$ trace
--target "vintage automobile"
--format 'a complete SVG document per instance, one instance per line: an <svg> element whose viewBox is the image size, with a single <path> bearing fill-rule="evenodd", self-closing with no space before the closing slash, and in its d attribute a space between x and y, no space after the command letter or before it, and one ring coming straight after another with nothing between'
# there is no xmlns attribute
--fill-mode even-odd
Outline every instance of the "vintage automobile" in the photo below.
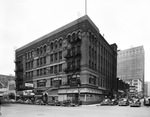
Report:
<svg viewBox="0 0 150 117"><path fill-rule="evenodd" d="M150 97L145 97L144 100L143 104L146 106L150 106Z"/></svg>
<svg viewBox="0 0 150 117"><path fill-rule="evenodd" d="M141 105L141 101L139 100L141 99L136 98L132 99L132 101L130 103L130 107L140 107Z"/></svg>
<svg viewBox="0 0 150 117"><path fill-rule="evenodd" d="M105 99L100 103L100 107L101 106L111 105L111 100L109 99Z"/></svg>
<svg viewBox="0 0 150 117"><path fill-rule="evenodd" d="M51 106L61 106L61 102L56 100L54 101L49 101L47 104Z"/></svg>
<svg viewBox="0 0 150 117"><path fill-rule="evenodd" d="M25 104L33 104L31 100L30 99L26 99L28 100L24 101Z"/></svg>
<svg viewBox="0 0 150 117"><path fill-rule="evenodd" d="M10 103L14 103L17 102L13 99L10 99L9 101Z"/></svg>
<svg viewBox="0 0 150 117"><path fill-rule="evenodd" d="M70 100L66 100L62 102L61 106L72 106L72 107L76 106L76 104Z"/></svg>
<svg viewBox="0 0 150 117"><path fill-rule="evenodd" d="M118 105L121 106L128 106L129 104L129 100L126 98L121 98L120 100L119 98Z"/></svg>
<svg viewBox="0 0 150 117"><path fill-rule="evenodd" d="M111 100L110 105L118 105L118 100L115 98Z"/></svg>
<svg viewBox="0 0 150 117"><path fill-rule="evenodd" d="M37 99L34 104L37 105L45 105L43 101L41 99Z"/></svg>

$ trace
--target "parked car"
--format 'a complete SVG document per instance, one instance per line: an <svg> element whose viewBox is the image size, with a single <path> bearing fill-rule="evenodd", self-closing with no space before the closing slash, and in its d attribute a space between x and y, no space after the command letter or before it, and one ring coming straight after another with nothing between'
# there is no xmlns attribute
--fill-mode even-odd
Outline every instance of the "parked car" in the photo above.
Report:
<svg viewBox="0 0 150 117"><path fill-rule="evenodd" d="M61 105L64 106L76 106L76 104L70 100L66 100L64 101L63 101Z"/></svg>
<svg viewBox="0 0 150 117"><path fill-rule="evenodd" d="M144 102L143 102L145 106L150 106L150 97L145 97L144 100Z"/></svg>
<svg viewBox="0 0 150 117"><path fill-rule="evenodd" d="M110 105L118 105L118 100L115 98L111 100Z"/></svg>
<svg viewBox="0 0 150 117"><path fill-rule="evenodd" d="M50 101L46 104L53 106L61 106L61 102L56 100L54 101Z"/></svg>
<svg viewBox="0 0 150 117"><path fill-rule="evenodd" d="M37 99L34 104L37 105L44 105L44 103L41 99Z"/></svg>
<svg viewBox="0 0 150 117"><path fill-rule="evenodd" d="M135 98L133 99L132 100L130 104L130 107L140 107L141 106L141 102L140 99Z"/></svg>
<svg viewBox="0 0 150 117"><path fill-rule="evenodd" d="M119 106L128 106L129 104L129 100L126 98L121 98L118 103Z"/></svg>
<svg viewBox="0 0 150 117"><path fill-rule="evenodd" d="M100 104L101 106L110 105L111 105L111 100L109 99L104 99Z"/></svg>
<svg viewBox="0 0 150 117"><path fill-rule="evenodd" d="M24 101L25 104L33 104L31 100L30 99L26 99L28 100Z"/></svg>
<svg viewBox="0 0 150 117"><path fill-rule="evenodd" d="M14 103L17 102L13 99L10 99L9 101L10 103Z"/></svg>

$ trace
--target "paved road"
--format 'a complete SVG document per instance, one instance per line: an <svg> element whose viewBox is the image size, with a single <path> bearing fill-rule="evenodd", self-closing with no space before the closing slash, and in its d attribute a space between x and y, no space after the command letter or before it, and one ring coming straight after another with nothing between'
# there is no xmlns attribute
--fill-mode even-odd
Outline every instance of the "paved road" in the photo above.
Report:
<svg viewBox="0 0 150 117"><path fill-rule="evenodd" d="M13 105L6 106L2 106L2 116L0 116L1 117L150 117L150 107L146 107L144 106L137 108L139 107L120 106L95 106L97 105L89 106L71 107L65 107L53 106L39 105L35 105L17 104L11 104Z"/></svg>

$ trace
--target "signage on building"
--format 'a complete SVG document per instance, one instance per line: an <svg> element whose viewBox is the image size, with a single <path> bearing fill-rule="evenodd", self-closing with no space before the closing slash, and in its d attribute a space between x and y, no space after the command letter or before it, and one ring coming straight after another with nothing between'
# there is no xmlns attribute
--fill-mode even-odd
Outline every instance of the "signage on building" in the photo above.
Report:
<svg viewBox="0 0 150 117"><path fill-rule="evenodd" d="M25 86L28 87L33 87L33 83L25 83Z"/></svg>

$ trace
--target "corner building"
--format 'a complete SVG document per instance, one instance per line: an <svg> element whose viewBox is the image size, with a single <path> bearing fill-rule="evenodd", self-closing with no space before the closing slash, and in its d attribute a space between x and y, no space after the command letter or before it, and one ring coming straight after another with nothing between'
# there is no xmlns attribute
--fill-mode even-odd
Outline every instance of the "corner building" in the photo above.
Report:
<svg viewBox="0 0 150 117"><path fill-rule="evenodd" d="M96 26L87 15L82 17L54 31L26 45L16 50L16 62L15 60L16 67L16 71L15 69L16 76L17 90L26 90L29 88L25 85L33 82L34 86L34 91L36 95L42 91L45 97L46 101L57 100L61 101L70 99L75 101L81 99L83 104L87 104L100 102L105 96L111 96L117 90L116 87L117 49L117 45L115 44L109 45L108 43L100 33L98 28Z"/></svg>

